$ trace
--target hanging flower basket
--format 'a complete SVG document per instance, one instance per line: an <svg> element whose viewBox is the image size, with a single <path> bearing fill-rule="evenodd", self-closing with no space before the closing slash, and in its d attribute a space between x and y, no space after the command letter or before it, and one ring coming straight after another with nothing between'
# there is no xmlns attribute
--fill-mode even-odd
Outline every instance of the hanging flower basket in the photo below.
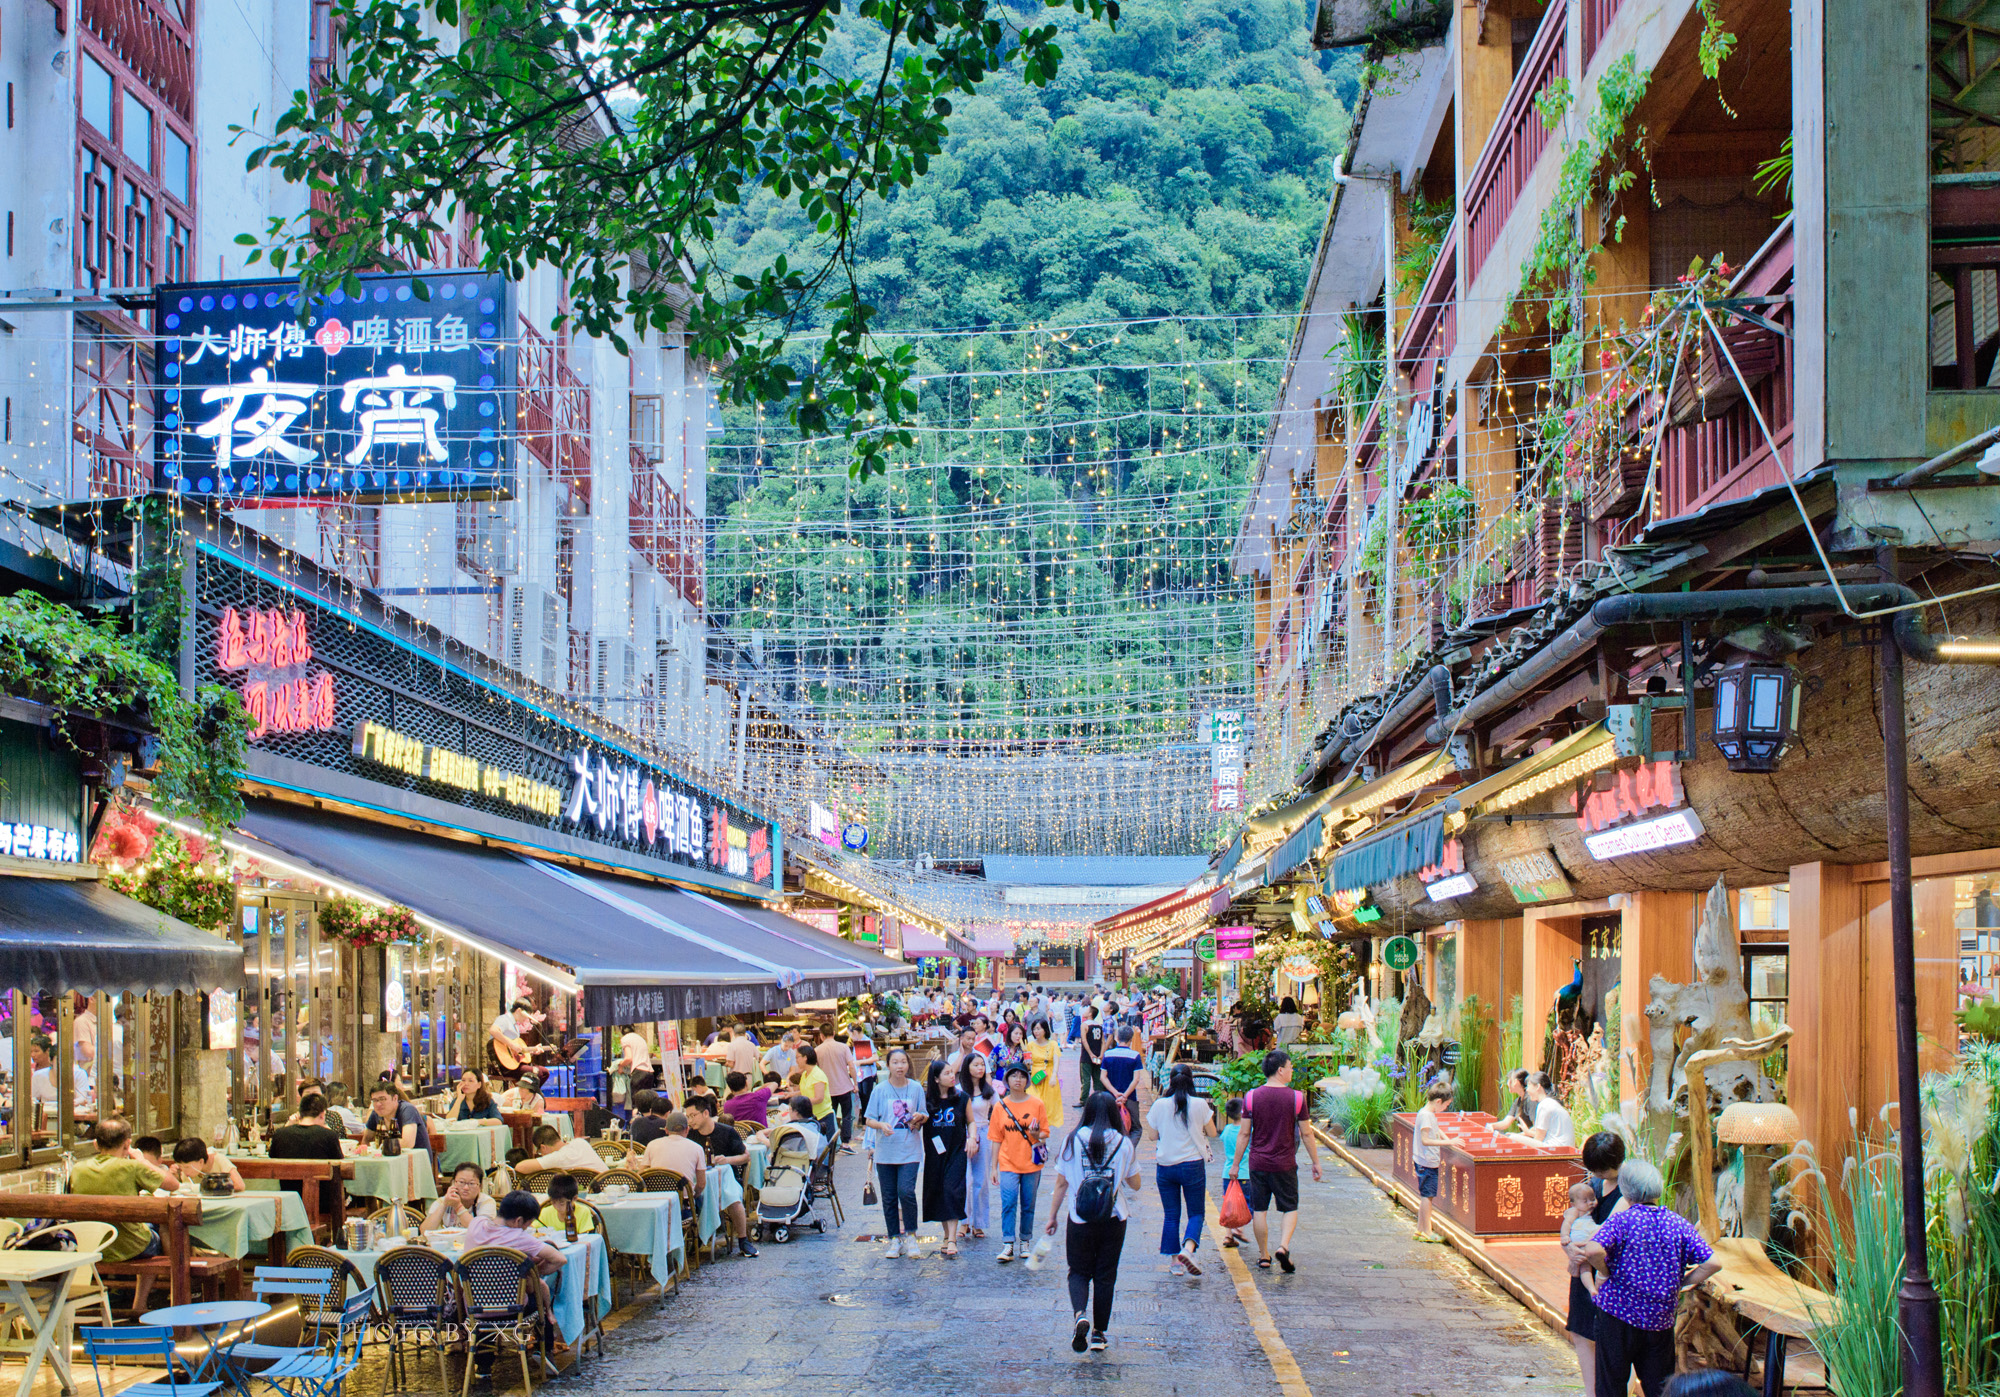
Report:
<svg viewBox="0 0 2000 1397"><path fill-rule="evenodd" d="M326 903L319 914L322 934L363 947L408 943L418 940L420 927L411 909L400 904L376 909L352 898L336 897Z"/></svg>

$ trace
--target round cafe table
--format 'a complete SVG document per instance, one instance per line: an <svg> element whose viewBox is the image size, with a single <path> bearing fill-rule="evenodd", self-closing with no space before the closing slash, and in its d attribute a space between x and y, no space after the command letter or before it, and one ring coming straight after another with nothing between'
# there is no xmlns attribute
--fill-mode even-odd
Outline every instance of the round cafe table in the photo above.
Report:
<svg viewBox="0 0 2000 1397"><path fill-rule="evenodd" d="M141 1324L198 1330L207 1347L207 1354L194 1377L195 1382L210 1381L227 1382L241 1391L247 1390L248 1377L231 1362L229 1354L236 1340L224 1348L218 1342L230 1325L240 1325L268 1314L272 1306L255 1301L220 1301L167 1307L146 1312L140 1319Z"/></svg>

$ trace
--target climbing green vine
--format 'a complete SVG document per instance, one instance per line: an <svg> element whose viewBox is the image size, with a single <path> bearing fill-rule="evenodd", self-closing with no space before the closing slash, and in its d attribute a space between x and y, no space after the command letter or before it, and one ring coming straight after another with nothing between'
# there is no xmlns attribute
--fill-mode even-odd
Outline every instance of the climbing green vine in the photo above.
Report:
<svg viewBox="0 0 2000 1397"><path fill-rule="evenodd" d="M79 745L73 728L76 715L127 716L124 721L149 723L161 743L152 794L163 811L188 815L215 833L238 822L244 809L235 782L244 762L249 720L237 696L214 685L200 687L191 701L182 694L175 674L106 624L94 624L72 610L31 592L0 598L0 690L50 704L54 731L73 745Z"/></svg>
<svg viewBox="0 0 2000 1397"><path fill-rule="evenodd" d="M1436 577L1447 563L1464 545L1472 524L1475 503L1473 494L1465 485L1455 482L1441 482L1402 505L1401 519L1403 542L1413 551L1415 579L1421 583Z"/></svg>
<svg viewBox="0 0 2000 1397"><path fill-rule="evenodd" d="M1717 0L1698 0L1697 7L1703 19L1703 28L1699 39L1698 60L1702 71L1707 78L1718 83L1717 100L1722 109L1733 118L1738 114L1721 95L1719 77L1721 65L1734 50L1738 41L1736 35L1725 28L1717 9Z"/></svg>

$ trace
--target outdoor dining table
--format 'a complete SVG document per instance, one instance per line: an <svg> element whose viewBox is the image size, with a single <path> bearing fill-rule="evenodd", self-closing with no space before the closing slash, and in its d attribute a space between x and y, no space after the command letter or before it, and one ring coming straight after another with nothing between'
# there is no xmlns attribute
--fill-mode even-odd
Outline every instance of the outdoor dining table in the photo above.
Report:
<svg viewBox="0 0 2000 1397"><path fill-rule="evenodd" d="M220 1346L219 1340L231 1325L241 1325L268 1314L272 1307L261 1302L237 1300L171 1306L146 1312L140 1319L141 1324L198 1330L209 1351L193 1377L196 1382L213 1380L227 1383L241 1392L248 1392L249 1375L235 1365L230 1356L235 1340L226 1347Z"/></svg>
<svg viewBox="0 0 2000 1397"><path fill-rule="evenodd" d="M503 1160L513 1144L513 1133L506 1124L494 1121L454 1121L432 1125L431 1132L433 1143L437 1150L440 1172L448 1174L460 1164L473 1163L484 1173Z"/></svg>
<svg viewBox="0 0 2000 1397"><path fill-rule="evenodd" d="M352 1177L351 1160L297 1159L271 1159L266 1155L232 1155L232 1161L253 1190L282 1186L285 1181L299 1181L302 1186L299 1196L303 1199L308 1225L317 1237L321 1234L322 1224L328 1221L322 1211L322 1184Z"/></svg>
<svg viewBox="0 0 2000 1397"><path fill-rule="evenodd" d="M554 1319L565 1342L574 1347L586 1329L585 1302L592 1304L592 1314L600 1316L610 1308L611 1286L606 1240L593 1234L582 1235L574 1242L566 1241L561 1234L535 1227L531 1234L555 1246L564 1255L566 1266L548 1278ZM376 1250L356 1251L335 1248L337 1254L354 1265L363 1288L374 1285L375 1271L384 1253ZM462 1246L454 1241L435 1245L435 1249L454 1262L463 1254Z"/></svg>
<svg viewBox="0 0 2000 1397"><path fill-rule="evenodd" d="M384 1203L401 1203L433 1200L438 1197L435 1175L430 1154L427 1150L405 1150L399 1156L357 1155L349 1160L354 1170L345 1187L350 1196L377 1199Z"/></svg>
<svg viewBox="0 0 2000 1397"><path fill-rule="evenodd" d="M33 1336L25 1354L25 1365L18 1389L18 1397L30 1397L43 1361L52 1361L63 1392L72 1390L68 1341L57 1342L64 1334L64 1313L72 1280L101 1260L100 1252L75 1252L0 1250L0 1281L7 1291L0 1299L0 1324L19 1318ZM35 1288L43 1288L38 1298Z"/></svg>
<svg viewBox="0 0 2000 1397"><path fill-rule="evenodd" d="M294 1247L312 1244L314 1238L305 1202L300 1195L287 1191L252 1191L225 1197L205 1196L202 1200L201 1221L189 1228L189 1238L231 1258L244 1258L255 1244L276 1239L282 1247L272 1258L278 1262Z"/></svg>
<svg viewBox="0 0 2000 1397"><path fill-rule="evenodd" d="M678 1194L669 1192L631 1193L615 1199L594 1196L589 1200L597 1209L603 1223L605 1241L610 1250L623 1254L647 1258L651 1277L664 1289L685 1265L685 1242Z"/></svg>

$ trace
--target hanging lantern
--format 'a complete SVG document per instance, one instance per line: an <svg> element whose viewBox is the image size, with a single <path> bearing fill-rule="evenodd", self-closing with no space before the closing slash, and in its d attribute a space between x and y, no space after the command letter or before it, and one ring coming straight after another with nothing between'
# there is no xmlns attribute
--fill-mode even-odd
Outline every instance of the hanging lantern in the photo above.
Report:
<svg viewBox="0 0 2000 1397"><path fill-rule="evenodd" d="M1801 681L1797 670L1789 664L1742 655L1717 671L1713 739L1733 772L1774 772L1797 734Z"/></svg>

